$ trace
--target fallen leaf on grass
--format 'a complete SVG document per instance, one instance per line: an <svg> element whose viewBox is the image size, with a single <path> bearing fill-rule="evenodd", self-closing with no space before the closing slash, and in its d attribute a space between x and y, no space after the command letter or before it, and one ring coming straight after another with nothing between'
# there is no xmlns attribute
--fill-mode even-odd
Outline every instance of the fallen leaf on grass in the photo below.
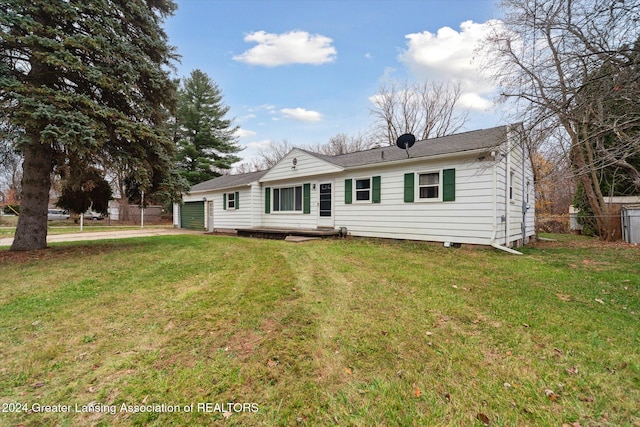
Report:
<svg viewBox="0 0 640 427"><path fill-rule="evenodd" d="M421 393L420 387L419 389L418 387L414 385L414 396L416 397L420 397Z"/></svg>
<svg viewBox="0 0 640 427"><path fill-rule="evenodd" d="M566 368L566 372L571 375L577 375L578 373L578 368L576 367Z"/></svg>
<svg viewBox="0 0 640 427"><path fill-rule="evenodd" d="M605 302L601 299L596 298L595 301L601 304L605 304Z"/></svg>
<svg viewBox="0 0 640 427"><path fill-rule="evenodd" d="M557 297L561 300L567 302L571 301L571 297L569 295L561 294L556 294Z"/></svg>
<svg viewBox="0 0 640 427"><path fill-rule="evenodd" d="M277 366L278 365L278 361L271 359L269 361L268 359L267 365L269 368L273 368Z"/></svg>
<svg viewBox="0 0 640 427"><path fill-rule="evenodd" d="M348 375L352 375L352 369L347 367L347 368L344 369L345 373Z"/></svg>
<svg viewBox="0 0 640 427"><path fill-rule="evenodd" d="M476 419L480 421L485 426L489 426L490 420L488 416L482 413L478 413L476 416Z"/></svg>
<svg viewBox="0 0 640 427"><path fill-rule="evenodd" d="M228 419L232 414L232 412L222 412L223 417L226 419Z"/></svg>

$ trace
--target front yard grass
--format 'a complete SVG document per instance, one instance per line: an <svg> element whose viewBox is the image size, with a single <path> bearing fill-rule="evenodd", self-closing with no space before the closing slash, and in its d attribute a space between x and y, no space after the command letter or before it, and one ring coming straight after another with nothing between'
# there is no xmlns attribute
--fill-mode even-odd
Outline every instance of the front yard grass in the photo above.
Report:
<svg viewBox="0 0 640 427"><path fill-rule="evenodd" d="M524 425L640 426L640 249L623 244L603 245L589 238L534 245L519 257L492 250L447 249L429 244L375 240L323 240L298 245L277 241L193 235L185 235L83 243L53 244L49 250L23 254L0 251L0 406L0 425L54 425L399 425ZM71 413L39 412L47 404L50 410L70 408Z"/></svg>

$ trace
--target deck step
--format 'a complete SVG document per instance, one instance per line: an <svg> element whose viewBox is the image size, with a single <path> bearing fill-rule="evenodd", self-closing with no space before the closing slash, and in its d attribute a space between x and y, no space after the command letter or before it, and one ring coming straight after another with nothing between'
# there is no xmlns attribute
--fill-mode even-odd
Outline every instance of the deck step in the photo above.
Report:
<svg viewBox="0 0 640 427"><path fill-rule="evenodd" d="M241 237L249 237L274 239L280 240L285 239L289 236L308 237L314 237L318 238L329 237L334 237L339 235L340 231L332 228L326 229L290 229L272 228L260 227L258 228L251 228L237 229L237 235Z"/></svg>

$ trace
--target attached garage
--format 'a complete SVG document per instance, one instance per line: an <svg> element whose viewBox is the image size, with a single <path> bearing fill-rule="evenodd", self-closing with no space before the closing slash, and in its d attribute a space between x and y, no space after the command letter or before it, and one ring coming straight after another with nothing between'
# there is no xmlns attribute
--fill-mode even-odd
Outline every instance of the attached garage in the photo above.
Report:
<svg viewBox="0 0 640 427"><path fill-rule="evenodd" d="M204 221L205 217L204 201L197 201L195 202L186 202L180 206L180 226L181 228L197 230L204 230L205 226Z"/></svg>

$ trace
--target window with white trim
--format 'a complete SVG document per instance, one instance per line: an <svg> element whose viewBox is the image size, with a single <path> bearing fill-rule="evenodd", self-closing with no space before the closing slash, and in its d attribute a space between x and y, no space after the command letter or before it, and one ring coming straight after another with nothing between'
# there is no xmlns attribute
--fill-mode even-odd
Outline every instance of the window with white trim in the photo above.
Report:
<svg viewBox="0 0 640 427"><path fill-rule="evenodd" d="M355 179L355 190L356 196L355 201L371 201L371 181L370 177L365 179Z"/></svg>
<svg viewBox="0 0 640 427"><path fill-rule="evenodd" d="M439 199L440 195L440 172L430 172L428 173L418 173L418 195L419 199L431 199L435 200Z"/></svg>
<svg viewBox="0 0 640 427"><path fill-rule="evenodd" d="M303 186L297 186L293 187L289 187L273 188L273 212L295 212L302 211L303 199Z"/></svg>
<svg viewBox="0 0 640 427"><path fill-rule="evenodd" d="M226 204L227 202L226 208L229 209L235 209L236 205L235 193L233 192L226 194Z"/></svg>

